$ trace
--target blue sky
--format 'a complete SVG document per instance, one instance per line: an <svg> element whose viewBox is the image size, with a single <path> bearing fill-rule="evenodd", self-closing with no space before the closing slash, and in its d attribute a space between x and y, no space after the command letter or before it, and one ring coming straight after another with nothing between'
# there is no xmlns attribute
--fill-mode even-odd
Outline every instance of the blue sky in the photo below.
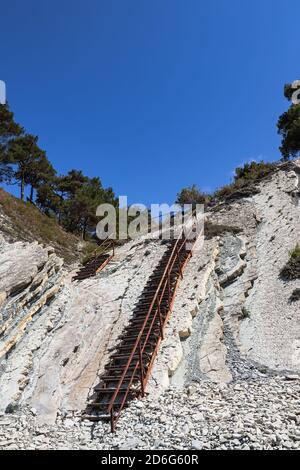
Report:
<svg viewBox="0 0 300 470"><path fill-rule="evenodd" d="M228 182L235 166L252 159L278 160L280 139L276 132L277 117L289 106L283 95L283 84L299 78L299 21L300 5L298 0L105 0L11 0L1 4L0 52L0 79L6 82L8 100L17 120L30 132L39 135L40 143L59 172L66 172L72 168L79 168L91 176L100 176L104 186L112 186L118 194L127 194L130 202L152 203L173 202L180 188L194 183L205 189L213 189Z"/></svg>

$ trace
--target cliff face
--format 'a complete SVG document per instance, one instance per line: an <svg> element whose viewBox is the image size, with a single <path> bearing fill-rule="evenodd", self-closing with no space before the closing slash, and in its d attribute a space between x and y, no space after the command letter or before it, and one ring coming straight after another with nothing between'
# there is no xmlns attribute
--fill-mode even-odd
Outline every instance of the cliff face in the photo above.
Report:
<svg viewBox="0 0 300 470"><path fill-rule="evenodd" d="M215 381L225 381L258 377L263 373L271 374L300 372L300 301L291 302L292 292L300 286L300 279L285 281L281 279L280 272L289 259L289 254L299 242L300 226L299 180L300 174L300 160L293 163L281 165L273 175L259 183L254 195L214 207L207 215L208 224L218 232L218 228L228 227L228 232L205 241L202 249L197 252L188 266L187 273L180 286L167 337L158 359L153 377L160 387L169 383L181 387L186 385L192 380L209 379Z"/></svg>
<svg viewBox="0 0 300 470"><path fill-rule="evenodd" d="M198 246L187 266L179 288L164 340L156 360L148 389L151 398L168 389L186 390L194 382L210 381L216 384L233 382L266 380L275 375L286 376L300 374L300 301L291 301L293 291L300 287L300 279L284 281L279 274L289 259L289 253L300 240L300 214L299 197L300 160L279 166L272 175L258 183L254 192L210 208L207 213L207 227L213 228L214 237L208 232L202 245ZM94 278L78 283L71 282L72 273L62 275L61 262L50 250L41 248L38 244L2 243L0 250L0 296L1 308L0 327L3 333L0 339L1 362L0 377L0 410L5 411L30 406L36 410L38 421L54 423L57 413L72 413L84 408L89 392L108 361L110 352L130 317L133 305L137 300L154 268L165 250L165 245L158 241L136 240L118 249L114 261Z"/></svg>
<svg viewBox="0 0 300 470"><path fill-rule="evenodd" d="M0 358L2 359L5 354L9 353L19 339L24 333L27 327L35 315L39 313L43 306L47 304L55 295L58 291L62 280L61 275L62 260L55 255L51 247L44 248L36 242L31 244L20 242L10 244L6 244L2 239L0 242L0 296L1 302L0 329L1 335Z"/></svg>

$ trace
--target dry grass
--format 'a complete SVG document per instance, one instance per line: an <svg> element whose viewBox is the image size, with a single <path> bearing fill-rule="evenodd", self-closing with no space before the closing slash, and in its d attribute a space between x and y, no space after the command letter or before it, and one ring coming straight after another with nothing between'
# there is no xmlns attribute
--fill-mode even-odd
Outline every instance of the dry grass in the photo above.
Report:
<svg viewBox="0 0 300 470"><path fill-rule="evenodd" d="M31 242L36 241L44 245L50 245L54 247L57 255L62 257L67 264L78 261L79 257L79 244L80 240L75 236L64 231L58 224L56 220L48 217L41 212L29 202L25 203L1 189L0 190L0 215L1 211L4 217L0 219L0 230L12 241L22 240Z"/></svg>
<svg viewBox="0 0 300 470"><path fill-rule="evenodd" d="M210 221L206 221L205 223L204 230L204 234L205 238L210 239L216 236L220 236L225 234L226 233L230 233L237 234L243 231L239 228L235 226L231 226L220 224L216 224Z"/></svg>

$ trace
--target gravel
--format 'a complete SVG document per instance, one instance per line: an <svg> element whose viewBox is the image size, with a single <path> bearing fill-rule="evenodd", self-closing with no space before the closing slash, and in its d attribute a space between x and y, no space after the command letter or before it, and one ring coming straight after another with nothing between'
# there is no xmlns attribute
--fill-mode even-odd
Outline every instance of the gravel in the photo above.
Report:
<svg viewBox="0 0 300 470"><path fill-rule="evenodd" d="M79 413L60 412L55 425L39 426L35 410L24 408L14 414L0 416L0 449L85 449L112 450L145 449L149 450L168 449L193 450L228 449L267 449L300 449L300 379L283 377L259 379L225 385L220 385L209 382L193 383L183 390L173 389L166 390L155 402L152 397L133 402L129 408L123 412L115 434L109 433L109 425L101 422L96 424L86 421L81 422Z"/></svg>

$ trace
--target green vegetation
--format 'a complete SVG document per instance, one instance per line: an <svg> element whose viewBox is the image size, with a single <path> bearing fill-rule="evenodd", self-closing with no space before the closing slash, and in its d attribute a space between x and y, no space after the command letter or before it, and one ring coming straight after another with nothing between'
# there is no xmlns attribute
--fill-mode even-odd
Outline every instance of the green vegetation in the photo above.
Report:
<svg viewBox="0 0 300 470"><path fill-rule="evenodd" d="M192 186L185 188L184 188L178 193L176 203L177 204L181 205L190 204L194 207L198 204L206 204L210 201L211 197L210 195L201 191L196 185L192 185Z"/></svg>
<svg viewBox="0 0 300 470"><path fill-rule="evenodd" d="M54 247L58 256L61 256L68 263L74 262L78 260L79 252L79 239L75 236L63 230L58 224L56 219L48 217L42 213L39 209L29 202L25 203L1 189L0 190L0 213L4 215L0 220L0 229L2 233L5 233L7 237L13 241L22 240L30 242L37 241L45 245L50 245Z"/></svg>
<svg viewBox="0 0 300 470"><path fill-rule="evenodd" d="M298 244L297 244L294 249L290 251L290 257L293 261L294 260L300 257L300 245Z"/></svg>
<svg viewBox="0 0 300 470"><path fill-rule="evenodd" d="M300 279L300 245L298 244L297 244L294 249L289 252L290 256L289 260L285 266L282 270L280 274L281 278L285 280L289 280Z"/></svg>
<svg viewBox="0 0 300 470"><path fill-rule="evenodd" d="M241 232L243 230L238 227L221 224L216 224L209 221L205 222L204 230L204 234L207 239L210 239L216 236L220 236L226 233L232 233L236 234Z"/></svg>
<svg viewBox="0 0 300 470"><path fill-rule="evenodd" d="M18 184L20 188L20 199L24 201L25 187L30 186L30 195L29 200L51 219L56 219L61 226L70 232L81 235L84 240L88 239L92 236L97 222L96 215L96 207L103 203L110 203L117 206L117 202L112 188L103 188L101 181L98 177L90 178L86 176L79 170L72 169L67 175L59 175L48 160L45 151L38 147L38 137L26 133L24 129L14 121L14 116L7 105L0 105L0 181L9 184Z"/></svg>
<svg viewBox="0 0 300 470"><path fill-rule="evenodd" d="M250 194L255 192L255 184L256 184L275 170L276 166L274 163L258 162L253 161L249 163L246 163L243 167L239 167L235 170L234 181L230 184L223 187L214 192L214 197L217 199L221 199L230 197L239 191L247 197L247 192Z"/></svg>
<svg viewBox="0 0 300 470"><path fill-rule="evenodd" d="M291 105L287 112L284 113L280 116L277 124L278 132L282 137L282 141L280 149L282 156L282 160L287 160L290 158L294 158L300 156L300 104L292 104L292 96L296 89L293 89L291 84L286 84L284 90L284 94L287 99L291 104Z"/></svg>
<svg viewBox="0 0 300 470"><path fill-rule="evenodd" d="M247 319L251 317L250 311L245 307L242 307L242 309L239 316L241 320L243 320Z"/></svg>
<svg viewBox="0 0 300 470"><path fill-rule="evenodd" d="M253 162L247 163L242 167L238 167L235 171L234 179L232 183L224 186L221 188L215 191L213 195L210 195L199 190L196 185L190 187L184 188L178 193L176 203L181 205L188 204L209 204L224 199L228 199L232 197L245 196L253 194L257 191L256 184L276 170L276 164L263 162Z"/></svg>
<svg viewBox="0 0 300 470"><path fill-rule="evenodd" d="M236 169L233 182L220 188L211 196L200 191L195 185L182 189L177 196L177 203L181 204L190 203L203 203L216 202L221 199L226 199L249 196L257 191L256 184L274 171L276 167L276 163L257 162L253 161ZM277 125L278 132L282 137L282 142L280 148L283 161L300 156L300 104L292 104L292 97L296 90L290 83L284 86L284 95L291 104L290 108L280 116ZM298 99L300 94L299 90Z"/></svg>
<svg viewBox="0 0 300 470"><path fill-rule="evenodd" d="M290 298L291 303L292 302L295 302L300 300L300 288L298 288L294 290Z"/></svg>

